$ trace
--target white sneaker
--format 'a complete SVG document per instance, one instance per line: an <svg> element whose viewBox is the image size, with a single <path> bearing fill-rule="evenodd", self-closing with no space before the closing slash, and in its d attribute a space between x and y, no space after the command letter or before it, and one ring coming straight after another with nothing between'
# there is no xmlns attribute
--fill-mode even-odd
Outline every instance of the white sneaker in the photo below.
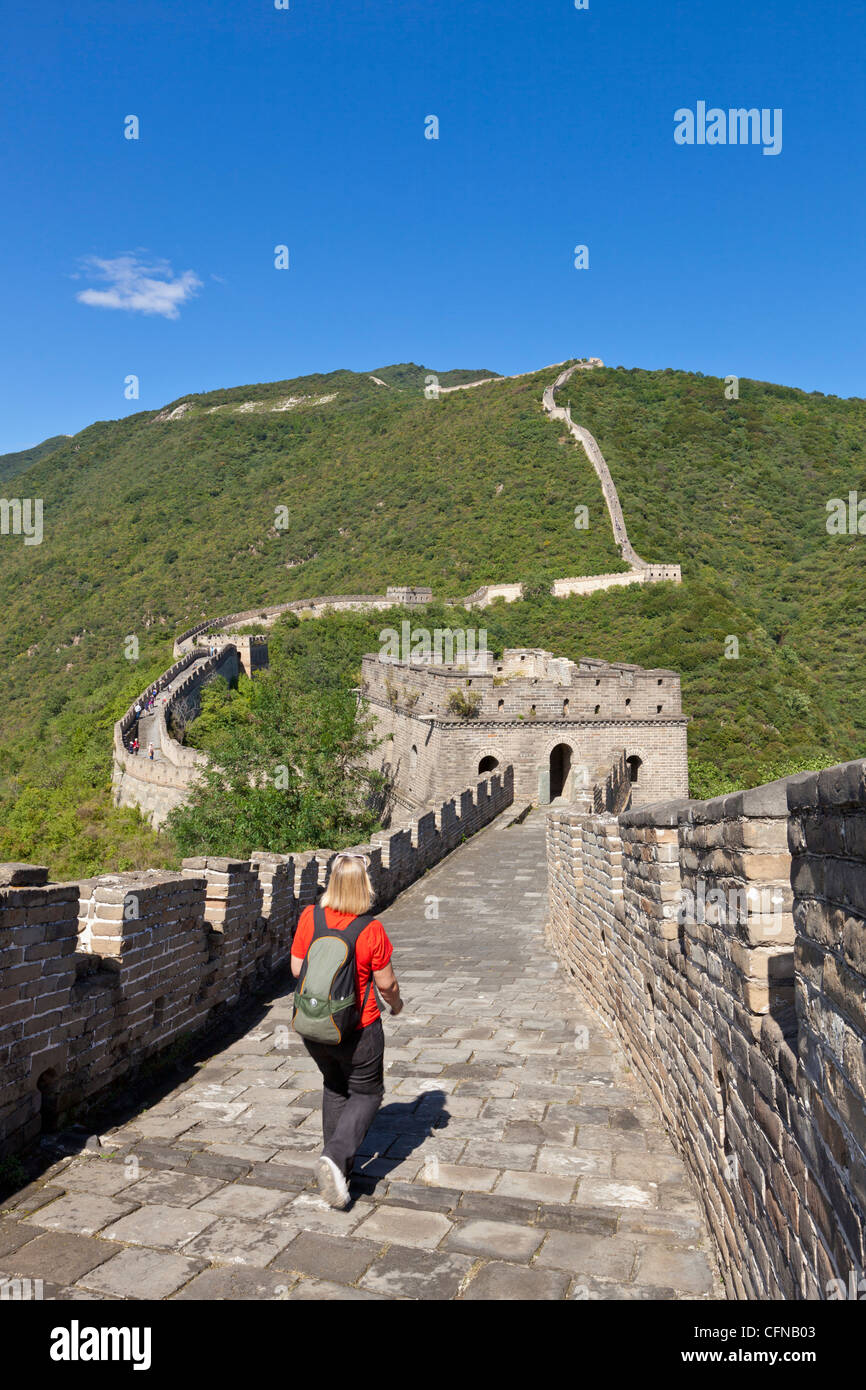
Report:
<svg viewBox="0 0 866 1390"><path fill-rule="evenodd" d="M345 1209L349 1203L349 1191L345 1177L333 1160L324 1155L318 1160L317 1171L317 1179L319 1191L332 1208Z"/></svg>

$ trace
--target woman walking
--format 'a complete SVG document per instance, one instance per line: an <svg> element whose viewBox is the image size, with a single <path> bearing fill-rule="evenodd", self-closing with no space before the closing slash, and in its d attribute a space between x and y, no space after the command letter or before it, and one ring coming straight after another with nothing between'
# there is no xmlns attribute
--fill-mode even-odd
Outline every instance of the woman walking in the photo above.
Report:
<svg viewBox="0 0 866 1390"><path fill-rule="evenodd" d="M366 856L349 852L336 855L327 888L318 905L306 907L300 917L291 950L291 967L297 979L294 1025L323 1076L323 1150L317 1169L319 1190L332 1207L345 1208L349 1201L348 1181L356 1153L380 1106L384 1093L384 1031L373 982L395 1016L404 1006L391 962L393 948L380 920L370 915L373 893ZM349 958L354 943L354 1000L343 996L336 1000L322 984L322 970L331 970L336 981ZM314 976L318 982L312 986L320 997L311 997L310 983ZM344 1029L340 1015L354 1026ZM319 1040L330 1035L335 1041Z"/></svg>

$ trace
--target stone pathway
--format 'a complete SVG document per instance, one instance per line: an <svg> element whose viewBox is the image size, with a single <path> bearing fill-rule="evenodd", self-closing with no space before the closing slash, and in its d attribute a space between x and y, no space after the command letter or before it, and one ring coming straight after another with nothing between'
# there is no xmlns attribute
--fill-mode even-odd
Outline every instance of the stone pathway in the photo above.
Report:
<svg viewBox="0 0 866 1390"><path fill-rule="evenodd" d="M356 1165L351 1210L334 1212L319 1199L310 1177L321 1142L319 1075L290 1027L291 995L274 997L252 1031L213 1054L187 1082L81 1152L60 1158L38 1181L6 1203L0 1216L0 1275L43 1280L45 1299L708 1299L722 1296L709 1237L682 1165L614 1039L561 975L545 946L544 817L536 811L521 825L508 826L507 814L433 870L383 913L406 1006L400 1018L386 1017L386 1098Z"/></svg>

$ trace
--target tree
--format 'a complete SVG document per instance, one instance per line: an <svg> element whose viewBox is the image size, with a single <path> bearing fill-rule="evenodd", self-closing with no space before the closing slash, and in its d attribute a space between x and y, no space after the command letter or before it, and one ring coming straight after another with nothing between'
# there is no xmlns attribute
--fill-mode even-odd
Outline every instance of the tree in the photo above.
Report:
<svg viewBox="0 0 866 1390"><path fill-rule="evenodd" d="M354 697L341 691L299 692L282 669L257 676L244 690L241 717L213 721L206 743L209 761L192 790L187 803L170 814L168 827L183 854L223 854L244 857L257 848L285 854L314 845L338 848L365 840L379 824L370 805L381 792L385 778L366 767L366 756L372 745L372 721L357 720Z"/></svg>

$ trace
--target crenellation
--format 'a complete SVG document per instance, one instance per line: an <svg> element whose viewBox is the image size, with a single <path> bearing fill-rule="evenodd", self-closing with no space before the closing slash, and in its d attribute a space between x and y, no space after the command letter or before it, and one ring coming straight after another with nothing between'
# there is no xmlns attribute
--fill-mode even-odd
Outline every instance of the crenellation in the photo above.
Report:
<svg viewBox="0 0 866 1390"><path fill-rule="evenodd" d="M213 1025L286 966L300 911L320 895L336 850L316 849L286 856L255 851L248 859L211 855L186 859L178 873L154 870L104 875L73 883L49 885L44 867L0 864L0 1156L23 1150L46 1128L82 1112L110 1087L135 1074L143 1062ZM438 816L430 811L409 828L383 832L353 851L369 855L378 911L455 847L514 803L513 773L509 767L449 801Z"/></svg>
<svg viewBox="0 0 866 1390"><path fill-rule="evenodd" d="M504 764L514 765L517 798L544 804L562 798L573 801L594 788L607 809L617 809L687 792L686 718L682 714L679 678L675 672L584 659L577 663L538 649L506 649L500 661L488 653L464 663L432 663L369 655L363 658L359 700L376 718L378 735L384 739L370 761L389 778L396 806L414 816L440 801L464 779L467 766L481 774Z"/></svg>
<svg viewBox="0 0 866 1390"><path fill-rule="evenodd" d="M719 1249L729 1297L816 1299L831 1296L829 1281L863 1268L866 1201L866 900L863 895L866 764L859 762L707 801L650 806L615 816L552 810L548 816L549 942L563 966L614 1027L643 1078L692 1174Z"/></svg>

